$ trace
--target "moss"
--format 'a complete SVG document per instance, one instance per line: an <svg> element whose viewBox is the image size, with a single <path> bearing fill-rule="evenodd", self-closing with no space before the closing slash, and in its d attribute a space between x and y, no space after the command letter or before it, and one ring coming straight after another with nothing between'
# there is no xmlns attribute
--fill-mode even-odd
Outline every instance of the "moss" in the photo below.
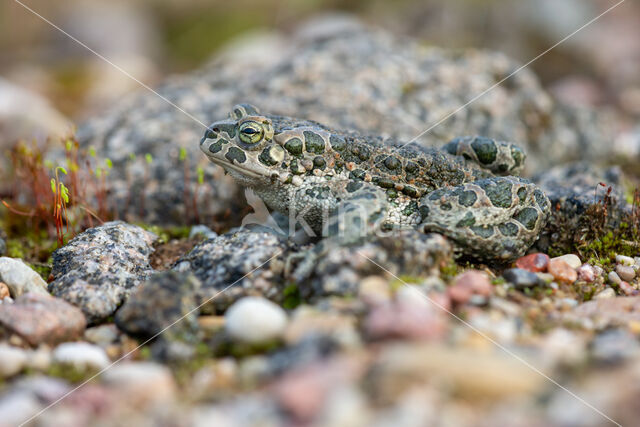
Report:
<svg viewBox="0 0 640 427"><path fill-rule="evenodd" d="M184 239L188 238L191 230L191 227L187 225L181 226L175 226L163 227L156 225L138 222L134 224L158 236L158 240L156 240L155 245L168 243L170 240L177 239Z"/></svg>
<svg viewBox="0 0 640 427"><path fill-rule="evenodd" d="M97 373L97 370L93 368L79 368L74 366L74 365L62 363L53 363L44 373L49 376L61 378L73 383L79 383L87 380Z"/></svg>
<svg viewBox="0 0 640 427"><path fill-rule="evenodd" d="M462 272L463 268L458 264L452 260L447 264L440 268L441 278L446 282L444 283L449 283L454 277Z"/></svg>
<svg viewBox="0 0 640 427"><path fill-rule="evenodd" d="M293 283L286 286L283 290L283 298L284 296L283 304L283 308L288 309L293 309L300 305L302 301L301 300L300 292L297 284Z"/></svg>

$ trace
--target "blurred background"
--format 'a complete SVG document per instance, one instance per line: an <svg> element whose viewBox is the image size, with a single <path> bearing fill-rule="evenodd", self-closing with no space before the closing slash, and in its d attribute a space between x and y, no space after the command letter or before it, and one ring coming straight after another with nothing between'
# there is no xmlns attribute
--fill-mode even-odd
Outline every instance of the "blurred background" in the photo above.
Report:
<svg viewBox="0 0 640 427"><path fill-rule="evenodd" d="M45 0L24 0L26 4L147 84L155 85L167 75L189 71L204 63L229 41L246 32L255 31L287 33L306 18L329 11L354 13L366 22L403 34L416 37L426 44L450 48L477 47L505 52L520 62L525 63L614 4L612 0L429 0L370 1L300 0L259 1L151 0L128 1L70 0L53 2ZM139 89L137 84L13 1L0 3L0 130L5 138L16 137L31 125L20 127L16 119L28 112L54 128L69 119L76 122L97 113L131 91ZM631 123L640 116L640 3L628 0L623 4L531 65L546 87L560 99L569 103L613 106Z"/></svg>

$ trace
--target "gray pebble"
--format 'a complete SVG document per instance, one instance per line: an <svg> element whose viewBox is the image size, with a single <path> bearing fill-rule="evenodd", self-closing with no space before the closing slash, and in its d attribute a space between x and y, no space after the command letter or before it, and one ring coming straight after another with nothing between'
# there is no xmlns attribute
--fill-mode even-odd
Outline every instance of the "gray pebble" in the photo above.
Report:
<svg viewBox="0 0 640 427"><path fill-rule="evenodd" d="M533 287L538 286L543 286L545 283L534 273L527 270L516 268L511 268L503 272L503 276L505 280L511 283L517 289L521 289Z"/></svg>

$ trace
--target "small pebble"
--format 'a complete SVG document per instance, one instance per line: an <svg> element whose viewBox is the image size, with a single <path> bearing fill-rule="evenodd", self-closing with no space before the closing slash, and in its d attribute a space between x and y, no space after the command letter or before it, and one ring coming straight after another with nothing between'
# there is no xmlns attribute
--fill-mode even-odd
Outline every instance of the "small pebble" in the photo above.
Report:
<svg viewBox="0 0 640 427"><path fill-rule="evenodd" d="M83 342L67 342L56 347L53 353L53 361L60 363L69 364L81 369L88 367L98 369L105 368L110 362L104 350L99 346Z"/></svg>
<svg viewBox="0 0 640 427"><path fill-rule="evenodd" d="M621 291L627 296L636 295L638 292L635 288L628 283L624 281L622 281L619 285Z"/></svg>
<svg viewBox="0 0 640 427"><path fill-rule="evenodd" d="M620 285L620 284L622 281L622 280L616 272L613 271L609 273L608 276L609 281L613 284Z"/></svg>
<svg viewBox="0 0 640 427"><path fill-rule="evenodd" d="M538 272L540 273L536 273L537 277L545 283L548 284L552 284L550 283L554 282L554 276L549 273Z"/></svg>
<svg viewBox="0 0 640 427"><path fill-rule="evenodd" d="M473 295L479 295L485 297L490 296L493 290L493 288L486 273L478 270L469 270L457 276L454 280L454 284L447 289L447 293L451 300L459 304L465 304L471 299Z"/></svg>
<svg viewBox="0 0 640 427"><path fill-rule="evenodd" d="M516 289L521 289L544 285L544 282L539 278L537 274L522 268L513 268L504 271L503 274L504 279L513 284Z"/></svg>
<svg viewBox="0 0 640 427"><path fill-rule="evenodd" d="M635 270L630 266L626 265L618 264L616 267L615 271L620 278L625 281L629 282L633 280L635 278L636 274Z"/></svg>
<svg viewBox="0 0 640 427"><path fill-rule="evenodd" d="M10 294L8 286L5 283L1 282L0 283L0 300L1 300L5 298L10 297Z"/></svg>
<svg viewBox="0 0 640 427"><path fill-rule="evenodd" d="M26 366L27 360L27 355L26 351L20 348L10 346L4 344L0 344L0 378L9 377L18 373Z"/></svg>
<svg viewBox="0 0 640 427"><path fill-rule="evenodd" d="M616 294L613 288L606 288L594 296L594 299L604 299L613 298L617 295Z"/></svg>
<svg viewBox="0 0 640 427"><path fill-rule="evenodd" d="M228 309L225 315L225 328L229 336L239 341L250 343L259 343L278 338L282 335L287 325L287 316L285 311L279 306L264 298L258 297L246 297L239 300Z"/></svg>
<svg viewBox="0 0 640 427"><path fill-rule="evenodd" d="M567 254L565 255L559 256L551 259L550 262L556 260L554 261L562 260L572 268L575 269L579 268L582 264L581 260L580 259L577 255L573 254Z"/></svg>
<svg viewBox="0 0 640 427"><path fill-rule="evenodd" d="M635 262L634 258L628 256L620 255L616 255L615 260L617 264L620 264L626 266L631 266L635 264Z"/></svg>
<svg viewBox="0 0 640 427"><path fill-rule="evenodd" d="M575 268L577 267L572 267L572 265L565 261L569 255L565 255L563 256L554 258L550 260L548 268L548 272L553 276L555 280L566 283L572 283L576 281L578 277L578 274ZM581 264L577 256L573 255L578 260L578 268ZM574 266L576 264L575 260L572 260Z"/></svg>
<svg viewBox="0 0 640 427"><path fill-rule="evenodd" d="M584 281L590 283L594 281L596 277L596 271L593 266L589 264L585 264L580 267L579 267L577 271L578 273L578 279L582 281Z"/></svg>
<svg viewBox="0 0 640 427"><path fill-rule="evenodd" d="M527 270L531 272L541 272L546 271L550 259L548 255L541 253L534 253L522 257L518 259L515 263L516 267L522 269Z"/></svg>

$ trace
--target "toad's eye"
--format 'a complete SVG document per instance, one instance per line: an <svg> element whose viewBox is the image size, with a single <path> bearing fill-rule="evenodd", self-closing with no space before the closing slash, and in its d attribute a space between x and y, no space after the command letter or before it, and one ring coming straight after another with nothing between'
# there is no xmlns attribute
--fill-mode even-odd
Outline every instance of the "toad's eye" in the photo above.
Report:
<svg viewBox="0 0 640 427"><path fill-rule="evenodd" d="M239 128L239 136L241 141L247 144L255 144L261 141L264 135L264 128L258 123L254 121L248 121L241 124Z"/></svg>

